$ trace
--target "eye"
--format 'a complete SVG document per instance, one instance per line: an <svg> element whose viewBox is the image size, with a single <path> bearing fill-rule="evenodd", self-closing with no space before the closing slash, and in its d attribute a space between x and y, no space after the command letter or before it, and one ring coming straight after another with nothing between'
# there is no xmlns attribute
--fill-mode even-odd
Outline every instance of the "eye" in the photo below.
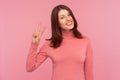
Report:
<svg viewBox="0 0 120 80"><path fill-rule="evenodd" d="M61 18L60 16L60 19L64 19L63 15Z"/></svg>

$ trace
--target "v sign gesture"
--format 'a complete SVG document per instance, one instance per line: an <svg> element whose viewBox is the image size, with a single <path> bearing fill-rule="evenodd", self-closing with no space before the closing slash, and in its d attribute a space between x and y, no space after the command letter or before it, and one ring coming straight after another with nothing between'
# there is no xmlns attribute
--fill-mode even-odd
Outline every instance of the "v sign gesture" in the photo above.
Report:
<svg viewBox="0 0 120 80"><path fill-rule="evenodd" d="M32 41L34 43L39 43L40 40L42 35L43 35L44 31L45 31L46 27L43 27L42 29L41 24L38 24L38 26L36 30L33 34Z"/></svg>

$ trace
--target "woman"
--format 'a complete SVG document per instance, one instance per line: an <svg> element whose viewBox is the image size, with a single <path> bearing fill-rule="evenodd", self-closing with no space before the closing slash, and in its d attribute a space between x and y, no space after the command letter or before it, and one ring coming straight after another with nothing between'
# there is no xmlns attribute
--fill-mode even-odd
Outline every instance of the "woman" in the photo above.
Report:
<svg viewBox="0 0 120 80"><path fill-rule="evenodd" d="M47 39L43 46L42 46L37 54L36 53L38 45L42 35L45 30L45 29L41 31L38 27L37 31L34 33L33 37L32 42L27 61L27 65L26 67L28 72L34 71L37 67L41 65L48 57L52 60L53 66L53 71L52 80L93 80L93 59L92 50L89 39L81 34L77 29L77 22L71 10L71 9L64 5L59 5L54 8L53 9L51 16L52 35L53 36L49 39Z"/></svg>

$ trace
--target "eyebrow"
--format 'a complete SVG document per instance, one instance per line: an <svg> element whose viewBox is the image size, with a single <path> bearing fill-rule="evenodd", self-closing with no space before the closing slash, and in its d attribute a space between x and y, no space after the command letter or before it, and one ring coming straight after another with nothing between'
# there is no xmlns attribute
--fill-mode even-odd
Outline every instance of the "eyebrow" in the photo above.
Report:
<svg viewBox="0 0 120 80"><path fill-rule="evenodd" d="M59 15L62 16L66 16L64 15Z"/></svg>

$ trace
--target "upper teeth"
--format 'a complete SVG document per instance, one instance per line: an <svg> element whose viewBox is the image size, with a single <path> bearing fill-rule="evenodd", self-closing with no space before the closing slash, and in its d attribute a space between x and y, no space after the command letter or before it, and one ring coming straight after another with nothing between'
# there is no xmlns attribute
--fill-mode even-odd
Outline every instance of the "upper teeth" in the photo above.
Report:
<svg viewBox="0 0 120 80"><path fill-rule="evenodd" d="M67 25L71 25L72 23L73 22L68 22Z"/></svg>

